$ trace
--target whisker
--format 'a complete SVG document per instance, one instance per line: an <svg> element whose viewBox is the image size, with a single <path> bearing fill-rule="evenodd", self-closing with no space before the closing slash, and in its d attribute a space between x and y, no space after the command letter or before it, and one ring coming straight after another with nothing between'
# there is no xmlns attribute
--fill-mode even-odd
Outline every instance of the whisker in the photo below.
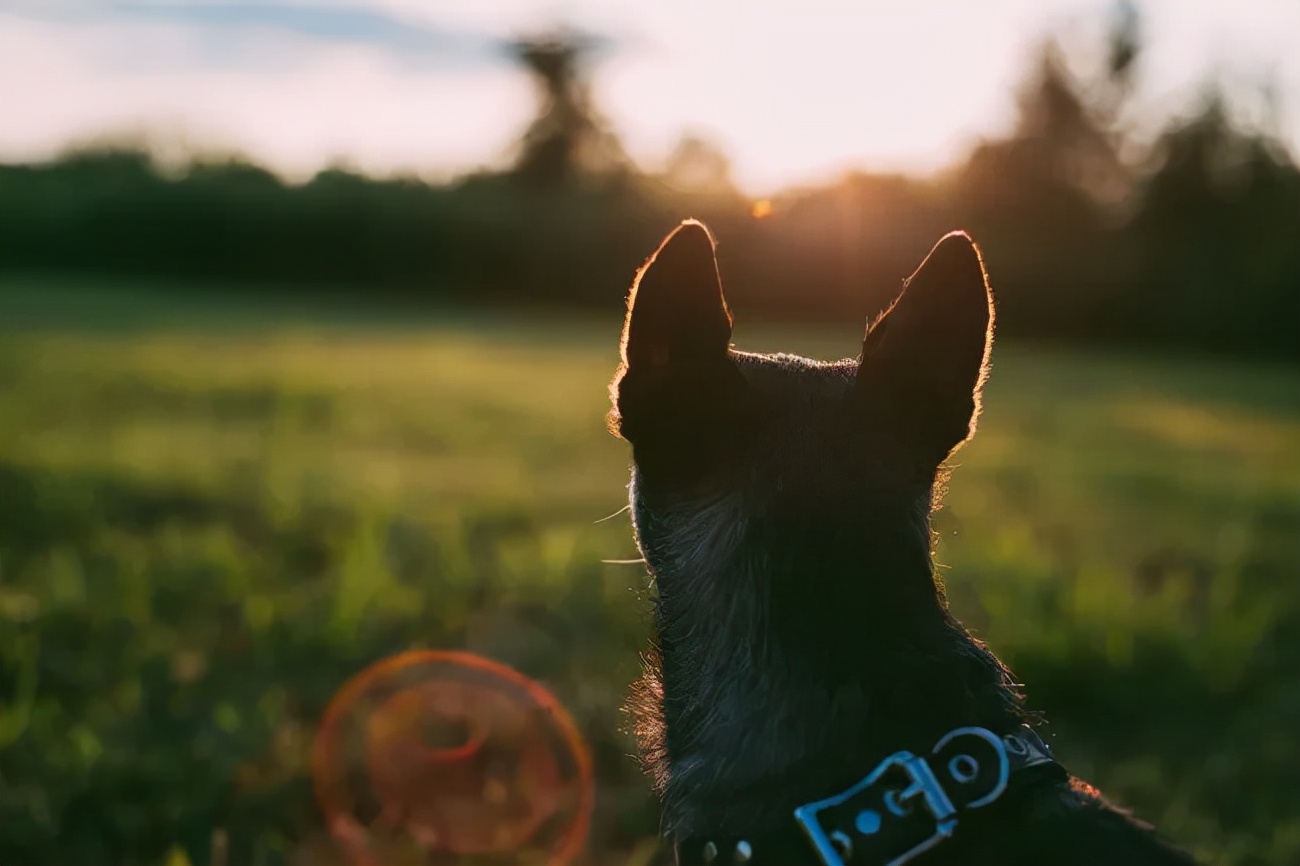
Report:
<svg viewBox="0 0 1300 866"><path fill-rule="evenodd" d="M629 503L613 513L595 521L593 521L593 525L602 523L612 519L630 510L630 503Z"/></svg>
<svg viewBox="0 0 1300 866"><path fill-rule="evenodd" d="M645 558L637 558L635 559L604 559L599 562L606 564L624 565L629 564L640 564L645 563Z"/></svg>

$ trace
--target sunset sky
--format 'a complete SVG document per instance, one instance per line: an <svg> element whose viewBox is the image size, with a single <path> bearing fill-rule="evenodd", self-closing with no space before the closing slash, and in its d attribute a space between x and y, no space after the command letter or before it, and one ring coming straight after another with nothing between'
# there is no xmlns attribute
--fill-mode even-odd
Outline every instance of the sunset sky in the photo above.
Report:
<svg viewBox="0 0 1300 866"><path fill-rule="evenodd" d="M1005 130L1013 117L1014 89L1043 34L1058 33L1081 60L1098 45L1114 0L914 0L910 2L661 0L634 3L611 0L275 0L271 2L62 2L58 0L0 0L0 161L38 159L99 136L147 138L164 148L234 150L296 178L336 161L379 174L405 170L442 178L480 165L500 165L534 109L531 83L500 46L503 39L564 23L605 37L594 77L596 100L635 158L652 168L688 130L714 140L732 159L738 181L753 193L828 177L849 166L924 171L953 159L980 136ZM1151 0L1139 3L1146 38L1137 103L1147 126L1185 110L1212 76L1222 80L1245 117L1263 117L1262 83L1276 87L1280 130L1294 151L1300 149L1300 3L1295 0Z"/></svg>

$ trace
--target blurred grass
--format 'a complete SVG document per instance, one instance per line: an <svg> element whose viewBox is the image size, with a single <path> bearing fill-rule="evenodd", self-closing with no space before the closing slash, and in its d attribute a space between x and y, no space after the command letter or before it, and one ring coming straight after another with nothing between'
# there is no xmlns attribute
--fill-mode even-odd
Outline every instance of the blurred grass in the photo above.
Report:
<svg viewBox="0 0 1300 866"><path fill-rule="evenodd" d="M589 860L616 864L643 857L658 820L617 709L648 634L643 567L601 561L636 558L625 516L598 523L624 505L628 450L605 432L606 384L616 361L618 321L379 313L339 302L304 309L301 301L139 290L13 277L0 296L0 863L118 863L207 862L219 837L231 863L331 862L304 768L313 727L332 692L365 665L408 647L471 647L546 680L575 714L595 750L601 789ZM945 509L936 517L947 589L956 612L1010 662L1050 720L1067 765L1217 863L1300 862L1300 580L1300 373L1292 368L999 346L979 437L961 453ZM836 330L738 329L739 345L836 357L854 352L856 324Z"/></svg>

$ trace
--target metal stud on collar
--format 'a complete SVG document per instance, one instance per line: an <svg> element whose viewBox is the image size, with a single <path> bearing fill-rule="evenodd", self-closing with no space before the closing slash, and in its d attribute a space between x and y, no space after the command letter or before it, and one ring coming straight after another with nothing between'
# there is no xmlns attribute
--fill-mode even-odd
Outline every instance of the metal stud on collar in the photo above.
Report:
<svg viewBox="0 0 1300 866"><path fill-rule="evenodd" d="M748 840L740 840L735 843L732 853L732 858L735 864L745 864L752 860L754 855L753 847ZM701 850L703 862L710 865L716 861L720 853L717 844L712 841L707 841Z"/></svg>

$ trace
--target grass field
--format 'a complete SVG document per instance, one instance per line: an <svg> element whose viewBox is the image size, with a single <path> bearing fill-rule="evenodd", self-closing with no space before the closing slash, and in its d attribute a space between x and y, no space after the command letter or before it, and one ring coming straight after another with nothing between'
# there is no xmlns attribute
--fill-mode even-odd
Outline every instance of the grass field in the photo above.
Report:
<svg viewBox="0 0 1300 866"><path fill-rule="evenodd" d="M326 701L353 672L407 647L470 647L546 681L577 717L595 753L600 791L588 862L645 863L658 818L617 709L647 636L647 581L637 556L624 515L601 522L624 505L628 449L605 432L606 385L616 360L617 322L362 313L341 303L307 312L297 302L194 296L183 303L120 287L101 292L14 277L0 293L0 864L206 864L219 849L229 864L341 863L325 839L306 773L307 747ZM999 346L979 437L962 453L938 527L952 607L1011 664L1049 720L1065 764L1219 864L1300 863L1300 370ZM832 332L739 328L736 342L749 349L799 349L823 358L854 353L856 325Z"/></svg>

